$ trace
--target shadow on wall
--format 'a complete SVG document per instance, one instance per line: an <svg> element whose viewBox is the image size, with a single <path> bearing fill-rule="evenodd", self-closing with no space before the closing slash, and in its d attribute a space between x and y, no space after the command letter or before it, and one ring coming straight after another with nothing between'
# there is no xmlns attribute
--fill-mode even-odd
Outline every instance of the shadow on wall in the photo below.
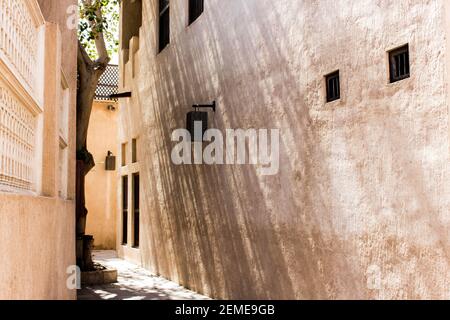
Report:
<svg viewBox="0 0 450 320"><path fill-rule="evenodd" d="M309 40L299 35L293 41L293 26L307 30L314 25L313 16L302 14L304 21L298 21L298 13L306 10L304 2L290 1L283 10L267 1L248 0L242 3L239 14L224 15L228 5L217 2L210 15L216 18L204 20L195 37L182 34L177 41L158 56L145 77L151 77L149 87L135 95L145 130L142 145L147 145L142 171L148 189L144 189L144 202L141 253L146 267L187 287L215 298L250 299L273 299L376 298L383 294L391 294L393 298L413 298L419 295L431 295L439 281L439 272L432 273L427 271L427 259L440 259L448 266L448 240L438 218L432 214L419 218L418 213L438 211L428 199L423 168L410 163L414 156L412 149L398 148L408 143L411 128L402 125L399 116L378 120L374 111L367 111L364 120L350 113L340 129L333 128L333 109L323 119L312 119L310 108L316 97L304 93L311 89L309 75L300 75L317 57ZM254 166L173 166L170 156L173 144L170 140L173 129L183 128L187 106L200 100L208 101L218 98L220 107L211 126L218 128L282 128L281 173L272 177L257 176ZM373 264L400 277L400 287L368 288L366 271ZM384 171L385 155L374 156L381 150L391 150L393 164L404 171L394 182L382 178L370 182L372 172ZM380 212L384 185L396 189L400 184L403 189L390 205L396 214L373 221L372 215ZM414 232L435 234L439 239L437 248L415 248ZM330 137L343 136L338 156L348 157L343 168L334 166ZM419 206L414 213L407 208L395 209L397 204L416 198ZM366 135L368 122L383 128L379 137ZM414 277L405 271L405 263L416 261ZM153 48L145 47L140 50L141 57L154 57ZM336 185L336 172L344 170L343 174L342 191ZM413 227L418 221L431 225L418 231ZM154 37L144 28L141 35L149 42ZM332 198L345 192L352 193L347 200ZM254 17L263 17L270 10L270 16L259 21ZM414 290L417 283L421 283L421 293ZM383 146L373 146L376 138ZM353 32L359 34L352 24ZM221 39L214 42L207 39Z"/></svg>

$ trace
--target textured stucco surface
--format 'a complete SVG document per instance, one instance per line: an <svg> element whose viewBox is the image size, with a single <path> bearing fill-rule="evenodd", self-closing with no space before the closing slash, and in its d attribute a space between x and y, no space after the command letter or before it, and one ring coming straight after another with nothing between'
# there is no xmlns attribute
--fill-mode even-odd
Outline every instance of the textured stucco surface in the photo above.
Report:
<svg viewBox="0 0 450 320"><path fill-rule="evenodd" d="M64 75L70 92L68 112L69 119L68 132L68 166L69 170L68 175L68 185L67 192L68 198L74 199L75 195L75 139L71 139L76 135L76 104L77 72L77 38L76 29L69 28L74 16L73 5L76 9L77 0L38 0L41 10L45 20L57 26L61 39L60 46L61 64L60 69ZM56 65L56 61L54 61L55 64L50 64L50 68ZM58 96L57 99L63 99Z"/></svg>
<svg viewBox="0 0 450 320"><path fill-rule="evenodd" d="M119 161L117 131L117 111L112 111L108 110L108 105L113 105L117 109L117 104L112 102L104 102L96 101L93 106L88 135L88 148L93 155L96 165L86 177L86 206L89 212L87 222L86 233L94 236L95 241L94 245L96 249L105 250L116 248L116 231L117 185L117 170L120 164ZM116 156L116 171L105 171L105 161L109 150Z"/></svg>
<svg viewBox="0 0 450 320"><path fill-rule="evenodd" d="M45 198L0 194L0 233L2 237L0 248L0 254L3 258L0 267L0 300L8 299L30 299L34 300L69 299L76 299L76 290L69 290L66 284L69 276L66 272L69 267L75 265L75 237L73 236L75 227L74 205L73 201L67 201Z"/></svg>
<svg viewBox="0 0 450 320"><path fill-rule="evenodd" d="M205 0L205 13L192 25L187 27L187 1L173 1L171 8L172 44L157 56L157 1L144 1L143 18L138 51L124 67L124 89L133 90L133 98L121 106L121 140L140 135L143 157L140 166L142 181L141 243L140 254L146 268L214 298L262 298L333 299L356 298L385 299L450 298L449 234L450 180L447 70L449 61L447 5L441 0L364 1L330 0L319 1ZM281 169L277 176L259 176L253 166L174 166L171 162L171 131L185 126L185 116L192 104L214 100L219 102L218 112L210 117L213 128L279 128L281 132ZM388 85L387 51L407 43L410 45L412 78ZM325 105L323 76L338 69L341 73L342 100Z"/></svg>
<svg viewBox="0 0 450 320"><path fill-rule="evenodd" d="M67 267L75 265L75 208L74 195L75 185L74 174L75 154L74 150L76 79L76 55L77 43L75 30L68 30L66 23L66 9L69 4L76 4L76 0L39 0L45 21L45 52L43 64L42 86L44 99L43 126L42 134L36 137L37 150L41 145L43 149L42 162L42 168L38 168L36 172L42 172L42 178L37 189L42 191L35 194L0 193L0 255L2 259L0 266L0 299L31 299L35 300L58 299L76 299L76 290L70 290L67 286ZM58 153L60 149L59 128L59 105L63 103L62 88L63 77L67 82L69 93L69 112L66 124L67 128L68 168L66 185L61 185ZM65 190L64 195L59 196L59 190Z"/></svg>

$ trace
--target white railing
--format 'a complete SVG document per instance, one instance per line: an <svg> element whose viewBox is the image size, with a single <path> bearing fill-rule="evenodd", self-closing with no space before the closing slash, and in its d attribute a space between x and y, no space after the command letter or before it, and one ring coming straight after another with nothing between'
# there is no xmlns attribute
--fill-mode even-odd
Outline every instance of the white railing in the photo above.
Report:
<svg viewBox="0 0 450 320"><path fill-rule="evenodd" d="M37 151L38 121L42 115L44 56L45 45L43 36L44 28L44 21L37 0L0 0L0 191L36 191L37 163Z"/></svg>

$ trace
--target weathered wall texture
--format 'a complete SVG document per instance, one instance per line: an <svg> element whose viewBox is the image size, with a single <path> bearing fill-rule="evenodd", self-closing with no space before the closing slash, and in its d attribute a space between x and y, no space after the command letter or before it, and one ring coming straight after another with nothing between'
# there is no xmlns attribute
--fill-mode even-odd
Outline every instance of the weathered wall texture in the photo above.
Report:
<svg viewBox="0 0 450 320"><path fill-rule="evenodd" d="M34 39L33 48L39 51L37 64L30 67L38 69L35 96L30 98L25 94L26 90L19 81L13 94L18 103L17 107L29 108L33 98L41 109L36 117L39 123L35 138L36 162L34 175L40 176L32 193L16 190L0 193L0 255L2 259L0 266L0 299L76 299L76 290L70 290L67 285L67 267L75 265L75 213L74 192L75 188L74 171L75 155L74 150L76 79L76 31L67 29L66 22L66 9L68 4L76 4L76 0L42 0L40 10L35 0L19 0L29 4L32 3L33 15L39 22L39 29L45 37L35 39L31 37L31 28L25 32L15 32L16 48L21 39L18 35L28 38L30 42ZM8 67L8 61L1 61L4 56L0 56L0 65ZM2 156L11 157L7 149L2 149ZM11 68L13 74L12 78L20 78ZM58 10L47 10L57 6ZM31 14L22 12L23 17ZM4 74L0 74L0 80L3 80ZM12 15L18 12L7 12ZM27 5L21 8L31 8Z"/></svg>
<svg viewBox="0 0 450 320"><path fill-rule="evenodd" d="M172 41L169 47L157 56L157 1L143 1L143 26L140 32L139 49L124 68L124 89L133 90L133 98L121 106L121 139L126 140L135 135L141 136L142 224L140 253L145 267L195 290L216 298L267 298L330 299L358 298L387 299L450 298L450 192L448 98L446 69L449 62L447 15L443 0L362 1L336 0L313 1L205 0L205 12L193 25L187 27L187 1L173 1L171 8ZM174 166L171 162L171 131L185 126L185 117L192 104L214 100L219 102L218 112L210 118L214 128L281 128L281 169L277 176L259 176L253 166ZM407 43L411 46L412 78L388 85L387 51ZM324 75L337 70L341 72L342 100L325 105Z"/></svg>
<svg viewBox="0 0 450 320"><path fill-rule="evenodd" d="M105 171L105 160L109 150L117 157L116 164L117 169L119 165L117 134L117 111L118 107L116 102L104 102L96 101L93 106L88 136L88 148L93 155L96 163L95 168L86 176L86 206L89 212L87 223L87 234L93 235L95 240L95 249L106 250L116 249L116 219L117 197L117 171ZM112 105L117 109L114 111L108 110L108 105Z"/></svg>

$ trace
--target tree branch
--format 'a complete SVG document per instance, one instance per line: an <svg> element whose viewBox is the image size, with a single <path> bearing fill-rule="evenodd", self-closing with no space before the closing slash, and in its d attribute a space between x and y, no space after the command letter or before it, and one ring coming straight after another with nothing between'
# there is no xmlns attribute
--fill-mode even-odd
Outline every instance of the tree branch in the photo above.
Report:
<svg viewBox="0 0 450 320"><path fill-rule="evenodd" d="M82 157L89 170L90 168L90 162L89 157L85 155L89 153L87 149L87 138L91 112L97 86L100 78L106 69L110 60L103 31L103 29L98 29L101 31L95 32L95 45L99 58L93 62L80 40L78 42L78 56L77 60L79 77L79 82L77 94L77 152L84 154ZM86 10L95 10L95 19L89 19L89 24L93 31L99 28L98 24L103 22L102 11L102 4L100 0L81 0Z"/></svg>
<svg viewBox="0 0 450 320"><path fill-rule="evenodd" d="M106 65L109 63L110 59L109 55L107 50L106 43L103 32L98 32L96 35L95 42L97 53L99 57L96 61L97 66L98 65ZM99 6L96 11L96 16L98 21L102 21L103 19L102 6ZM89 21L90 26L94 29L95 27L95 22L93 21Z"/></svg>
<svg viewBox="0 0 450 320"><path fill-rule="evenodd" d="M78 46L77 63L78 71L81 75L85 75L88 71L88 67L92 67L92 61L80 41L78 41Z"/></svg>

